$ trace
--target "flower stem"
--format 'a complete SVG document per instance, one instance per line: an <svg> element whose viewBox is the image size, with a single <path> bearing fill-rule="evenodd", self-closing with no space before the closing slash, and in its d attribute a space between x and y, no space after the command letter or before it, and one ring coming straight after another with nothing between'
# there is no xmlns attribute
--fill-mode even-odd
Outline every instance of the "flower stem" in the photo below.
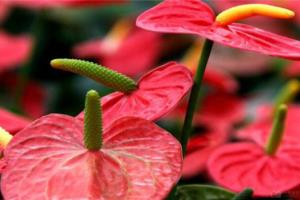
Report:
<svg viewBox="0 0 300 200"><path fill-rule="evenodd" d="M54 68L72 72L78 74L88 77L94 80L118 91L129 93L133 91L137 88L137 85L134 80L124 75L112 70L94 63L87 61L75 59L55 59L51 61L51 66Z"/></svg>
<svg viewBox="0 0 300 200"><path fill-rule="evenodd" d="M197 107L197 103L199 98L201 85L205 70L213 45L213 41L206 39L204 43L202 54L200 58L197 70L194 79L194 83L191 92L188 104L188 106L183 126L181 133L181 140L180 140L182 147L183 155L185 154L187 145L188 139L192 131L192 126L193 118L195 111Z"/></svg>
<svg viewBox="0 0 300 200"><path fill-rule="evenodd" d="M296 80L290 80L281 90L276 98L274 106L274 114L277 109L278 109L280 105L285 104L287 104L291 102L295 97L299 91L300 89L300 83L299 81L295 79Z"/></svg>
<svg viewBox="0 0 300 200"><path fill-rule="evenodd" d="M265 147L265 152L269 155L271 156L275 154L280 145L280 143L282 139L284 131L284 126L287 113L287 106L284 104L283 104L279 106L276 112L275 119L274 118L272 129L268 139L267 143Z"/></svg>
<svg viewBox="0 0 300 200"><path fill-rule="evenodd" d="M89 150L98 150L101 148L102 144L102 116L100 102L99 100L100 98L99 94L94 90L90 90L86 95L85 105L84 116L84 141L85 147Z"/></svg>

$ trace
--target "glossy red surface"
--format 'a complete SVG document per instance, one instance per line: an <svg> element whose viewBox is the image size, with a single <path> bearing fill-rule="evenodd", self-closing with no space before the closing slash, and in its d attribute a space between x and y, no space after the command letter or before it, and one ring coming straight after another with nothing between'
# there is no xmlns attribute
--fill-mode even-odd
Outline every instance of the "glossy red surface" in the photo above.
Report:
<svg viewBox="0 0 300 200"><path fill-rule="evenodd" d="M300 153L300 149L299 145L292 145L288 143L282 144L274 156L269 156L265 154L264 150L260 145L248 142L243 142L239 143L224 145L216 150L210 157L208 161L208 170L213 179L217 184L236 192L240 192L246 187L252 188L255 196L264 196L262 197L274 196L288 191L292 189L300 183L300 171L299 173L300 162L299 157Z"/></svg>
<svg viewBox="0 0 300 200"><path fill-rule="evenodd" d="M138 89L129 94L119 92L115 92L102 98L103 121L104 127L105 127L114 121L122 117L127 116L141 117L141 118L153 121L158 119L172 110L187 93L191 87L193 82L191 73L186 68L186 67L175 62L170 62L168 63L156 68L143 76L138 83ZM83 112L78 115L79 119L83 120Z"/></svg>
<svg viewBox="0 0 300 200"><path fill-rule="evenodd" d="M149 121L143 119L128 117L116 121L103 132L103 147L97 151L88 151L83 145L83 123L75 118L66 115L52 114L38 119L28 127L17 134L9 144L4 153L8 165L3 172L1 180L1 190L5 199L82 199L86 198L95 199L163 199L181 176L182 158L181 147L177 140L170 134Z"/></svg>
<svg viewBox="0 0 300 200"><path fill-rule="evenodd" d="M215 15L209 6L200 0L166 0L140 15L137 20L137 26L148 30L169 33L176 33L195 34L222 44L228 46L261 53L263 54L290 59L300 59L300 42L289 38L285 37L248 25L235 23L225 26L221 26L214 23Z"/></svg>

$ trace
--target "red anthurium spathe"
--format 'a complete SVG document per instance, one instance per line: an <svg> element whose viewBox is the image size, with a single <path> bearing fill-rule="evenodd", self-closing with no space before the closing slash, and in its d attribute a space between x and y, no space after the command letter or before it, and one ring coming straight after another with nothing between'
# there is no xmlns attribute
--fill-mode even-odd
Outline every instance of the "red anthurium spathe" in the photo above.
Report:
<svg viewBox="0 0 300 200"><path fill-rule="evenodd" d="M261 108L260 109L259 113L262 113L260 117L255 121L250 124L244 128L239 130L237 133L237 136L242 139L249 139L254 141L258 143L259 144L264 144L267 139L268 135L268 130L270 130L272 126L272 120L270 117L274 108L271 106L265 106ZM299 105L294 104L290 104L288 108L288 111L285 123L286 126L284 132L284 139L288 140L297 139L300 135L299 129L300 117L300 109Z"/></svg>
<svg viewBox="0 0 300 200"><path fill-rule="evenodd" d="M248 142L243 142L225 145L216 150L211 156L208 162L208 168L212 177L218 184L235 191L242 191L244 187L249 187L253 188L255 196L264 196L262 197L272 196L289 191L295 187L300 183L299 179L300 175L299 169L300 165L300 160L298 158L300 154L300 149L299 142L285 141L281 141L284 128L284 119L286 115L287 106L283 105L278 108L275 120L272 127L272 131L264 149L260 144Z"/></svg>
<svg viewBox="0 0 300 200"><path fill-rule="evenodd" d="M109 127L102 129L100 124L101 116L98 95L95 91L90 91L87 95L85 113L85 125L77 119L66 115L54 114L42 117L17 134L10 142L4 153L7 165L2 175L1 188L4 198L9 199L87 199L150 199L163 199L180 177L182 160L181 146L173 136L153 123L143 119L131 117L125 117L114 122Z"/></svg>
<svg viewBox="0 0 300 200"><path fill-rule="evenodd" d="M103 109L103 120L104 126L109 122L125 116L132 116L139 117L153 121L158 119L172 110L187 93L192 85L192 78L190 72L183 66L174 62L169 62L145 74L138 82L138 89L129 94L121 92L115 92L102 98L101 104ZM83 120L83 112L78 117Z"/></svg>
<svg viewBox="0 0 300 200"><path fill-rule="evenodd" d="M187 151L183 161L182 177L185 178L189 178L199 174L205 170L206 168L207 161L213 151L218 147L226 142L228 138L228 130L222 127L210 130L201 133L190 138L187 147Z"/></svg>
<svg viewBox="0 0 300 200"><path fill-rule="evenodd" d="M30 53L31 49L32 43L31 39L27 36L13 36L6 33L2 31L0 31L0 54L2 55L0 59L0 72L2 72L12 68L14 68L18 65L26 61Z"/></svg>
<svg viewBox="0 0 300 200"><path fill-rule="evenodd" d="M119 91L108 95L102 98L102 102L104 126L105 127L111 122L119 118L126 116L140 117L149 120L156 120L171 111L187 93L191 87L192 83L192 76L189 70L184 66L175 62L169 62L147 73L136 83L132 79L101 66L97 65L93 63L79 60L69 59L55 59L50 63L53 67L81 74L89 77L101 83L103 83ZM83 112L78 117L79 119L83 119Z"/></svg>
<svg viewBox="0 0 300 200"><path fill-rule="evenodd" d="M122 3L127 1L125 0L108 0L110 1L102 0L2 0L8 5L15 6L19 6L37 9L40 8L58 7L63 6L86 6L103 5L107 4Z"/></svg>
<svg viewBox="0 0 300 200"><path fill-rule="evenodd" d="M249 25L234 23L230 21L236 21L241 17L237 13L249 16L257 13L244 10L244 12L238 12L234 13L237 9L231 11L227 10L223 14L218 16L215 22L215 15L210 7L205 3L199 0L166 0L140 15L137 20L137 25L145 29L154 31L170 33L178 33L195 34L216 42L232 47L248 50L274 56L291 59L300 59L300 41L295 40L272 33ZM273 17L284 18L289 18L294 16L293 12L285 9L281 10L275 10L272 14ZM267 6L260 10L270 10ZM251 6L247 8L255 8ZM231 18L227 16L231 14Z"/></svg>
<svg viewBox="0 0 300 200"><path fill-rule="evenodd" d="M12 113L2 108L0 108L0 127L3 127L5 130L14 135L15 134L19 131L26 127L30 122L30 120Z"/></svg>
<svg viewBox="0 0 300 200"><path fill-rule="evenodd" d="M112 69L124 74L131 76L136 76L144 72L148 69L153 66L158 58L161 47L162 40L159 34L147 31L134 27L131 21L129 22L122 20L115 25L110 33L104 38L100 40L95 40L80 44L74 48L74 52L75 56L81 58L96 58L105 66Z"/></svg>

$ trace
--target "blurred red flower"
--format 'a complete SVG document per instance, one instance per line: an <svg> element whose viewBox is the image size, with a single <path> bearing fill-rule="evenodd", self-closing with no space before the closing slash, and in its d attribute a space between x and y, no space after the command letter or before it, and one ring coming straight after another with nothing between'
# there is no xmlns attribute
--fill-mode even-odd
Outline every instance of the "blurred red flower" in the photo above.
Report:
<svg viewBox="0 0 300 200"><path fill-rule="evenodd" d="M26 118L12 113L3 108L0 108L0 126L11 134L13 135L24 128L31 122L30 120Z"/></svg>
<svg viewBox="0 0 300 200"><path fill-rule="evenodd" d="M130 29L122 36L120 32L125 30L120 30L113 36L108 36L102 39L94 40L77 45L74 49L74 53L76 57L83 58L94 58L98 59L100 63L107 67L117 71L123 74L131 76L136 76L147 71L150 67L154 65L157 60L160 53L161 46L162 40L159 34L147 31L137 28L133 28L131 23L126 25L130 27L121 27L124 29Z"/></svg>
<svg viewBox="0 0 300 200"><path fill-rule="evenodd" d="M85 6L104 5L109 4L122 3L128 1L126 0L1 0L4 2L8 5L15 6L19 6L37 9L42 8L54 7L67 6Z"/></svg>
<svg viewBox="0 0 300 200"><path fill-rule="evenodd" d="M0 31L0 52L1 56L0 61L0 73L9 69L15 68L22 63L26 62L26 61L30 55L32 45L32 41L30 37L28 36L13 36L9 34L2 31Z"/></svg>

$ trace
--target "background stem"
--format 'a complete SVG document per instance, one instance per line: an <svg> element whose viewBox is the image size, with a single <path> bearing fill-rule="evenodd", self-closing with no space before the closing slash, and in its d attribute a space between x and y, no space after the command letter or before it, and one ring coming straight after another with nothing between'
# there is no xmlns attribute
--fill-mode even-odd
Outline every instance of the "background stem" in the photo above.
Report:
<svg viewBox="0 0 300 200"><path fill-rule="evenodd" d="M182 147L183 155L185 155L188 139L192 131L192 126L193 118L195 111L197 107L197 103L199 98L201 85L205 70L213 45L213 41L206 39L204 43L202 54L200 58L197 70L194 79L194 83L191 92L188 104L188 106L183 126L181 133L181 140L180 140Z"/></svg>

